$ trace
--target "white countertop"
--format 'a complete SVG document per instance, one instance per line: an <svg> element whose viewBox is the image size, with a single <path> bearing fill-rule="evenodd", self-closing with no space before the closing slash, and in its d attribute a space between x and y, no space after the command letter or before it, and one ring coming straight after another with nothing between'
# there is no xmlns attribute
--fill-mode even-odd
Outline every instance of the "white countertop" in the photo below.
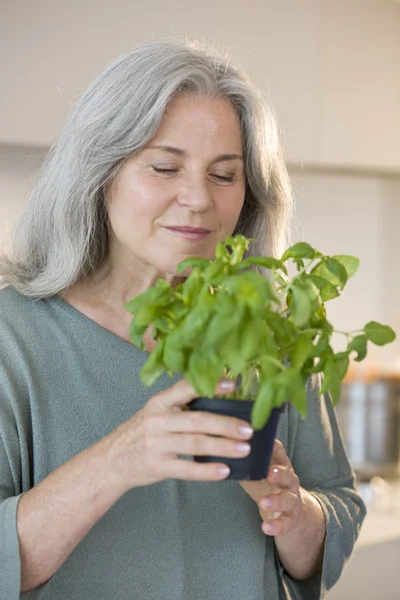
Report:
<svg viewBox="0 0 400 600"><path fill-rule="evenodd" d="M357 543L357 548L375 544L379 544L398 539L400 544L400 517L391 515L375 514L371 513L366 515Z"/></svg>
<svg viewBox="0 0 400 600"><path fill-rule="evenodd" d="M359 490L362 495L367 506L367 515L363 524L357 543L358 547L382 543L398 539L400 543L400 481L388 482L376 477L370 484L359 484Z"/></svg>

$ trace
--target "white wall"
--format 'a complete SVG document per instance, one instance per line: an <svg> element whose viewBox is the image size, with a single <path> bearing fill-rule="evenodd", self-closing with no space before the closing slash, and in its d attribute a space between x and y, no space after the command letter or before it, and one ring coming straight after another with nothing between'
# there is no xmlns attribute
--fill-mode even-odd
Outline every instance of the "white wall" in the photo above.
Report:
<svg viewBox="0 0 400 600"><path fill-rule="evenodd" d="M400 279L398 275L398 258L400 250L400 239L398 231L400 224L400 178L389 178L358 174L323 172L308 172L292 169L291 175L296 197L296 225L294 233L295 242L304 239L326 254L353 254L361 259L359 272L347 283L342 296L327 303L328 316L338 330L350 331L363 327L370 320L386 321L400 333ZM400 346L398 342L384 348L378 348L371 344L364 366L376 364L386 366L400 355ZM335 339L335 345L338 349L344 338L338 335Z"/></svg>
<svg viewBox="0 0 400 600"><path fill-rule="evenodd" d="M400 172L400 153L397 148L400 135L400 35L400 4L390 0L204 0L198 2L183 0L153 0L149 3L126 0L99 3L92 0L10 0L0 4L0 79L4 92L0 96L0 143L47 145L52 143L73 100L106 65L120 54L140 42L154 36L176 35L198 38L217 43L231 50L234 57L241 61L254 79L270 97L285 133L287 156L293 163L345 166L349 164Z"/></svg>
<svg viewBox="0 0 400 600"><path fill-rule="evenodd" d="M26 147L17 147L0 145L0 248L5 248L8 243L9 233L12 225L22 206L26 196L34 182L46 151L42 149Z"/></svg>

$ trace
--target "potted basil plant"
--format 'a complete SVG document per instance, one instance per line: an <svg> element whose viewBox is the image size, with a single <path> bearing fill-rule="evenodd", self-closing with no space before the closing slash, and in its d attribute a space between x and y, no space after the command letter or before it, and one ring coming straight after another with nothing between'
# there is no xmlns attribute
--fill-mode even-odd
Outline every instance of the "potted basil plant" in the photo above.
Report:
<svg viewBox="0 0 400 600"><path fill-rule="evenodd" d="M301 242L290 247L280 259L258 256L244 257L251 241L240 234L227 238L216 246L214 259L191 258L179 263L178 273L190 273L183 282L173 288L163 280L158 280L155 285L126 304L125 309L133 314L129 335L133 344L144 350L143 335L152 326L152 337L157 343L140 373L142 382L148 387L163 373L184 375L200 396L189 404L189 409L236 416L250 422L255 431L251 441L251 454L244 458L194 457L197 462L224 462L231 467L230 479L263 479L268 469L280 413L287 402L293 404L303 418L307 415L306 382L312 374L323 373L321 393L330 392L334 404L340 399L342 381L349 367L349 357L355 352L355 361L361 361L366 357L368 341L383 346L397 337L391 328L373 321L360 330L345 334L346 350L335 353L330 344L335 329L326 316L325 303L339 296L350 278L358 269L360 259L347 255L325 256L306 242ZM223 376L236 381L236 391L228 396L214 397L216 385ZM289 276L288 262L292 262L294 275Z"/></svg>

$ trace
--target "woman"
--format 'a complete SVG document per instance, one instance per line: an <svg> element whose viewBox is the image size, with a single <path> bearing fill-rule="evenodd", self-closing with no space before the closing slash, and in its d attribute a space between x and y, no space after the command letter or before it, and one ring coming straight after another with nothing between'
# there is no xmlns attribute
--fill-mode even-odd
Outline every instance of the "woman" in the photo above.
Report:
<svg viewBox="0 0 400 600"><path fill-rule="evenodd" d="M149 287L160 277L175 285L177 263L189 256L212 257L216 244L234 231L256 239L249 251L259 254L279 254L285 246L292 203L287 173L280 153L275 124L258 93L235 67L195 47L175 41L151 41L123 55L97 78L79 99L47 159L14 234L11 254L1 262L4 287L0 293L2 353L1 360L0 482L0 597L5 600L24 598L46 600L132 599L147 600L318 599L336 582L352 550L365 513L342 444L330 399L317 397L318 381L309 381L309 416L303 422L292 408L282 415L270 470L263 482L230 481L224 464L200 464L186 458L199 454L239 457L247 454L251 428L239 419L184 410L196 393L185 380L162 378L148 391L137 376L148 355L129 343L130 316L123 304ZM231 392L230 382L220 381L217 393Z"/></svg>

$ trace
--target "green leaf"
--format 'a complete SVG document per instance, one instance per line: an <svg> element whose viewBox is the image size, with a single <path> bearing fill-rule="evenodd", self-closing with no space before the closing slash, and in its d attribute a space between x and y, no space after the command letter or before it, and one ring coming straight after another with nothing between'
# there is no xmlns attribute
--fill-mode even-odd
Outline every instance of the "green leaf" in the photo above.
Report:
<svg viewBox="0 0 400 600"><path fill-rule="evenodd" d="M333 357L335 361L336 371L341 382L344 378L348 370L349 366L349 352L341 352L333 355Z"/></svg>
<svg viewBox="0 0 400 600"><path fill-rule="evenodd" d="M204 281L210 285L219 283L221 277L227 273L227 265L219 260L211 261L209 265L204 272Z"/></svg>
<svg viewBox="0 0 400 600"><path fill-rule="evenodd" d="M224 293L219 293L215 302L216 306L214 313L207 327L199 331L197 335L202 335L203 339L203 345L208 348L213 349L219 349L222 342L226 341L233 331L236 335L243 322L244 308L238 306L234 298Z"/></svg>
<svg viewBox="0 0 400 600"><path fill-rule="evenodd" d="M304 327L308 322L311 316L312 310L312 303L310 299L309 288L303 282L295 280L291 287L292 302L290 308L291 314L291 318L297 327Z"/></svg>
<svg viewBox="0 0 400 600"><path fill-rule="evenodd" d="M319 254L311 245L305 242L298 242L286 250L282 257L281 261L285 261L289 258L307 258L311 259L316 258Z"/></svg>
<svg viewBox="0 0 400 600"><path fill-rule="evenodd" d="M141 380L145 386L151 386L162 374L166 370L163 361L163 357L164 345L161 341L154 349L151 353L145 364L141 370L140 375Z"/></svg>
<svg viewBox="0 0 400 600"><path fill-rule="evenodd" d="M130 339L133 344L139 348L143 350L144 348L144 344L142 340L144 334L147 328L147 325L139 325L134 318L130 324L129 333Z"/></svg>
<svg viewBox="0 0 400 600"><path fill-rule="evenodd" d="M352 339L348 345L347 350L349 352L354 351L358 354L354 361L360 362L366 357L367 353L367 346L368 338L364 335L358 335Z"/></svg>
<svg viewBox="0 0 400 600"><path fill-rule="evenodd" d="M161 307L154 305L148 305L141 308L135 313L134 319L138 326L147 326L152 323L153 323L155 319L163 314Z"/></svg>
<svg viewBox="0 0 400 600"><path fill-rule="evenodd" d="M228 236L223 243L226 247L228 251L226 256L229 256L229 261L232 266L242 261L244 253L248 249L251 240L240 234L233 236Z"/></svg>
<svg viewBox="0 0 400 600"><path fill-rule="evenodd" d="M161 334L171 334L173 327L172 322L170 317L160 317L154 322L152 330L152 339L157 340Z"/></svg>
<svg viewBox="0 0 400 600"><path fill-rule="evenodd" d="M185 376L189 381L198 393L207 397L212 398L215 396L215 389L219 381L223 375L223 368L220 360L216 354L209 351L206 351L199 345L190 356L188 368L185 372Z"/></svg>
<svg viewBox="0 0 400 600"><path fill-rule="evenodd" d="M260 361L260 381L267 381L273 376L279 373L280 369L277 363L270 359L278 360L277 355L275 356L261 356Z"/></svg>
<svg viewBox="0 0 400 600"><path fill-rule="evenodd" d="M237 350L242 356L244 360L248 362L254 359L259 352L262 341L262 335L263 331L258 322L253 319L250 311L245 309L238 332L238 346Z"/></svg>
<svg viewBox="0 0 400 600"><path fill-rule="evenodd" d="M367 337L370 341L376 345L382 346L394 341L396 337L394 330L390 326L384 325L374 321L370 321L364 328L365 333Z"/></svg>
<svg viewBox="0 0 400 600"><path fill-rule="evenodd" d="M338 285L343 289L348 279L347 272L345 268L340 262L333 258L328 258L326 262L327 269L329 270L334 277L336 277L338 283L333 282L335 286Z"/></svg>
<svg viewBox="0 0 400 600"><path fill-rule="evenodd" d="M274 405L275 388L271 381L266 381L260 385L251 413L251 423L255 431L262 429L268 420Z"/></svg>
<svg viewBox="0 0 400 600"><path fill-rule="evenodd" d="M180 345L178 336L174 335L170 335L165 339L164 354L164 363L168 370L173 372L180 373L184 372L186 368L186 358L184 350L182 346Z"/></svg>
<svg viewBox="0 0 400 600"><path fill-rule="evenodd" d="M271 257L260 257L252 256L244 260L241 264L241 266L246 267L252 265L263 267L269 269L281 269L287 275L287 269L283 262L275 258Z"/></svg>
<svg viewBox="0 0 400 600"><path fill-rule="evenodd" d="M335 286L327 280L321 277L314 275L310 275L310 277L313 282L319 290L322 302L326 302L339 296L339 292Z"/></svg>
<svg viewBox="0 0 400 600"><path fill-rule="evenodd" d="M324 305L321 305L318 309L313 312L311 319L310 324L312 328L316 328L321 330L327 335L333 332L333 327L327 319L326 316L326 309Z"/></svg>
<svg viewBox="0 0 400 600"><path fill-rule="evenodd" d="M294 260L296 267L297 271L299 272L304 268L305 264L303 260L301 259L296 258Z"/></svg>
<svg viewBox="0 0 400 600"><path fill-rule="evenodd" d="M177 273L181 273L187 269L188 268L194 268L196 267L200 269L200 270L204 270L208 267L211 262L210 260L203 259L195 257L196 258L192 258L184 259L186 260L180 262L177 267Z"/></svg>
<svg viewBox="0 0 400 600"><path fill-rule="evenodd" d="M278 346L273 332L271 328L264 323L262 329L262 336L263 334L262 344L261 348L265 348L266 353L271 356L277 356L278 352Z"/></svg>
<svg viewBox="0 0 400 600"><path fill-rule="evenodd" d="M326 361L323 371L325 377L321 389L321 393L329 392L331 396L333 404L335 404L339 401L341 393L341 381L339 373L340 368L333 357L329 357Z"/></svg>
<svg viewBox="0 0 400 600"><path fill-rule="evenodd" d="M324 334L322 334L319 338L317 344L314 346L313 353L314 358L323 354L332 354L332 350L330 346L329 341L330 339L328 335Z"/></svg>
<svg viewBox="0 0 400 600"><path fill-rule="evenodd" d="M319 263L311 270L310 275L317 276L327 280L330 283L343 289L347 281L348 277L347 272L344 266L337 260L333 258L323 258L323 260Z"/></svg>
<svg viewBox="0 0 400 600"><path fill-rule="evenodd" d="M279 397L275 400L275 407L282 404L289 399L303 418L306 416L307 410L307 405L306 386L298 370L292 366L283 370L275 379L275 386L279 391Z"/></svg>
<svg viewBox="0 0 400 600"><path fill-rule="evenodd" d="M247 305L251 306L253 310L264 310L267 301L271 299L273 295L271 284L267 279L260 274L255 272L245 272L225 277L221 279L221 285L227 290L233 294L237 302L243 305Z"/></svg>
<svg viewBox="0 0 400 600"><path fill-rule="evenodd" d="M267 321L273 332L277 346L281 348L284 348L293 342L294 339L296 339L298 332L293 322L289 319L282 317L271 311L267 316Z"/></svg>
<svg viewBox="0 0 400 600"><path fill-rule="evenodd" d="M298 411L302 418L305 418L307 414L308 400L307 398L306 387L301 377L299 377L297 384L292 386L290 394L290 401Z"/></svg>
<svg viewBox="0 0 400 600"><path fill-rule="evenodd" d="M295 344L294 348L290 356L290 362L293 368L300 369L304 364L310 356L312 356L314 348L313 342L310 336L311 335L303 334L298 339Z"/></svg>
<svg viewBox="0 0 400 600"><path fill-rule="evenodd" d="M177 338L177 342L183 347L191 347L197 343L207 330L207 326L212 316L212 312L205 309L200 305L188 312L185 318L173 335Z"/></svg>
<svg viewBox="0 0 400 600"><path fill-rule="evenodd" d="M124 307L126 311L136 314L137 312L145 307L153 305L162 306L166 306L171 302L172 296L172 290L166 281L159 279L155 285L126 303Z"/></svg>
<svg viewBox="0 0 400 600"><path fill-rule="evenodd" d="M332 257L332 258L341 263L345 268L347 272L348 278L352 277L358 270L360 263L360 259L357 257L349 255L336 255Z"/></svg>
<svg viewBox="0 0 400 600"><path fill-rule="evenodd" d="M203 285L203 280L200 272L197 268L192 271L190 275L180 287L180 292L186 305L193 305L197 299L198 296Z"/></svg>

